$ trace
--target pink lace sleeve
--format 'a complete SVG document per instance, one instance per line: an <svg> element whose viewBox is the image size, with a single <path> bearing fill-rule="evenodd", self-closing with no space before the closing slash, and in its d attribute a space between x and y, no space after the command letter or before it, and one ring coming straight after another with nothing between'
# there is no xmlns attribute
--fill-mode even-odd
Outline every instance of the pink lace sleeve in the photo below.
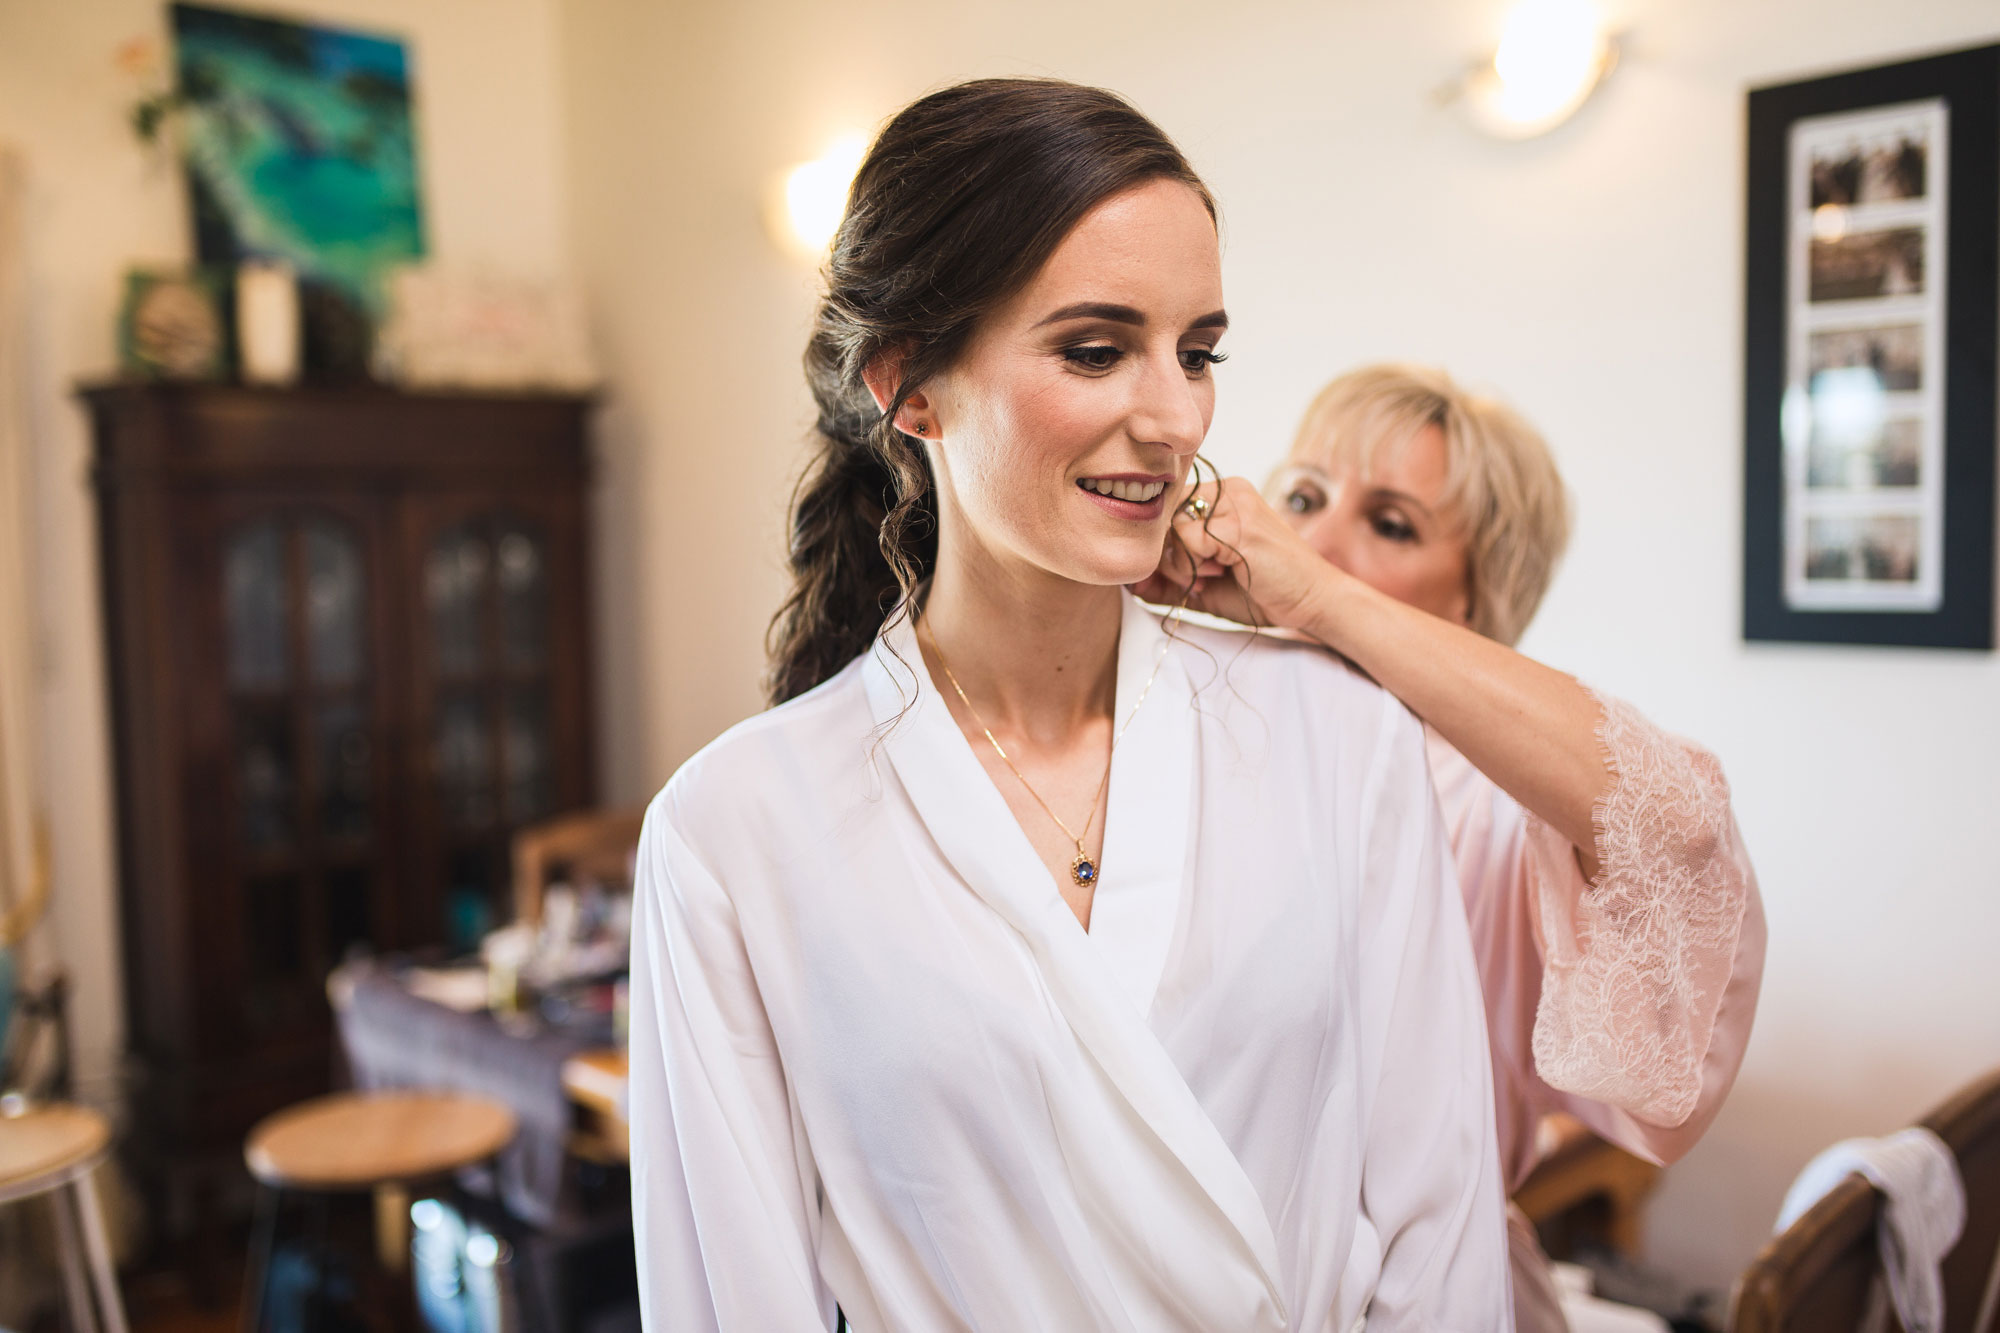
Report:
<svg viewBox="0 0 2000 1333"><path fill-rule="evenodd" d="M1593 693L1604 713L1598 732L1613 783L1594 811L1599 878L1584 882L1570 842L1530 815L1529 870L1545 964L1532 1041L1535 1068L1544 1082L1561 1092L1614 1106L1656 1126L1680 1126L1704 1100L1704 1068L1754 884L1730 808L1729 787L1714 755L1656 728L1628 704ZM1734 1079L1732 1060L1715 1097Z"/></svg>

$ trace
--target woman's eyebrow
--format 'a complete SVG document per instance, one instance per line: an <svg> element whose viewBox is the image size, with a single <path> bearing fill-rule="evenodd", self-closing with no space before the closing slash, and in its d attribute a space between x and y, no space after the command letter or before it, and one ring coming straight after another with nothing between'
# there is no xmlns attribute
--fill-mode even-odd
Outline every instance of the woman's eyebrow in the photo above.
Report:
<svg viewBox="0 0 2000 1333"><path fill-rule="evenodd" d="M1148 323L1145 315L1135 307L1105 302L1081 302L1065 306L1053 312L1040 321L1035 327L1076 319L1096 319L1142 327ZM1225 310L1216 310L1200 317L1190 323L1188 329L1228 328L1229 320Z"/></svg>
<svg viewBox="0 0 2000 1333"><path fill-rule="evenodd" d="M1372 489L1371 496L1379 501L1384 500L1414 509L1427 518L1434 517L1430 508L1415 496L1392 488L1379 486Z"/></svg>
<svg viewBox="0 0 2000 1333"><path fill-rule="evenodd" d="M1113 303L1095 302L1079 302L1060 308L1040 321L1035 327L1070 320L1089 318L1143 327L1147 321L1142 312L1132 307Z"/></svg>

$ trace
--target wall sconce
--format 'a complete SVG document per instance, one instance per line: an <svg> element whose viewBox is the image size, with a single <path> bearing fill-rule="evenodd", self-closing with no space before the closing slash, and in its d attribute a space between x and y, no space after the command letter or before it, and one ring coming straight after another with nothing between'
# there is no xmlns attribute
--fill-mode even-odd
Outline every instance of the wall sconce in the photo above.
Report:
<svg viewBox="0 0 2000 1333"><path fill-rule="evenodd" d="M1490 58L1480 61L1461 78L1440 91L1440 102L1462 101L1469 119L1482 131L1497 138L1519 141L1549 132L1572 116L1612 72L1619 58L1619 38L1606 32L1592 0L1520 0L1506 19L1499 44Z"/></svg>
<svg viewBox="0 0 2000 1333"><path fill-rule="evenodd" d="M773 240L790 256L813 263L823 260L845 209L848 190L868 148L868 137L857 133L837 136L817 159L796 165L774 181L766 199L765 222Z"/></svg>

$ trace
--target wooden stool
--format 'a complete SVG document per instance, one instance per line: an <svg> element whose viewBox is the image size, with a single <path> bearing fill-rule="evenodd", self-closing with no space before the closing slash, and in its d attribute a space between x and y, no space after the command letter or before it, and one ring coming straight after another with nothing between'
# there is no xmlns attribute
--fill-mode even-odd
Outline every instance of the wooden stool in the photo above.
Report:
<svg viewBox="0 0 2000 1333"><path fill-rule="evenodd" d="M100 1211L91 1182L92 1172L107 1154L111 1138L109 1122L95 1110L68 1104L47 1104L0 1121L0 1203L51 1193L67 1299L77 1326L87 1332L101 1326L109 1333L126 1333L127 1326ZM87 1259L98 1302L95 1316L78 1249L78 1237Z"/></svg>
<svg viewBox="0 0 2000 1333"><path fill-rule="evenodd" d="M282 1193L289 1190L314 1196L314 1284L324 1284L325 1211L328 1194L384 1191L438 1178L495 1157L516 1135L516 1119L506 1106L486 1098L443 1092L395 1091L331 1094L279 1111L258 1124L245 1142L245 1162L260 1186L241 1326L248 1332L261 1327Z"/></svg>

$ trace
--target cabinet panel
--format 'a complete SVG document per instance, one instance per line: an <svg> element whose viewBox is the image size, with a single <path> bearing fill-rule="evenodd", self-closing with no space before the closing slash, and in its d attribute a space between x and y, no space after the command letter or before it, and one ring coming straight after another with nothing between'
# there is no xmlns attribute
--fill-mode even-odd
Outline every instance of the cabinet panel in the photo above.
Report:
<svg viewBox="0 0 2000 1333"><path fill-rule="evenodd" d="M316 686L335 687L357 684L365 678L364 657L368 600L363 578L363 556L360 534L347 524L314 517L301 524L304 567L304 609L307 623L306 660L308 676Z"/></svg>
<svg viewBox="0 0 2000 1333"><path fill-rule="evenodd" d="M508 844L516 829L588 801L588 746L583 701L581 496L498 491L476 495L413 497L406 506L403 529L411 556L425 571L422 603L413 609L412 640L419 643L415 711L420 739L410 767L420 777L414 808L425 825L415 863L422 884L416 896L454 945L465 946L504 917L509 900L505 871Z"/></svg>
<svg viewBox="0 0 2000 1333"><path fill-rule="evenodd" d="M240 698L233 702L231 747L237 788L235 805L240 812L237 835L239 850L254 855L281 853L294 849L298 841L297 810L297 747L293 730L295 717L288 699Z"/></svg>
<svg viewBox="0 0 2000 1333"><path fill-rule="evenodd" d="M430 766L433 777L433 791L447 836L480 836L495 827L499 814L494 772L499 746L485 688L461 684L439 684L433 697Z"/></svg>
<svg viewBox="0 0 2000 1333"><path fill-rule="evenodd" d="M426 602L423 609L431 650L432 672L435 679L476 678L485 664L490 634L492 547L486 524L474 521L457 523L431 536L424 556Z"/></svg>
<svg viewBox="0 0 2000 1333"><path fill-rule="evenodd" d="M195 668L180 689L188 701L187 760L191 821L209 826L190 851L189 882L202 885L200 981L205 1019L195 1049L214 1056L249 1054L267 1043L326 1033L331 1025L323 990L326 974L352 942L387 948L402 945L389 909L398 847L384 832L394 827L394 697L381 683L399 628L388 571L397 556L389 505L374 497L240 490L185 500L182 515L190 576L185 657ZM227 668L201 669L218 644ZM205 771L221 775L211 788L200 784Z"/></svg>
<svg viewBox="0 0 2000 1333"><path fill-rule="evenodd" d="M287 572L286 534L276 521L255 521L242 524L229 538L224 559L225 603L230 685L241 690L281 688L290 673L290 603Z"/></svg>
<svg viewBox="0 0 2000 1333"><path fill-rule="evenodd" d="M375 753L384 747L362 697L348 696L313 701L314 748L317 762L318 827L328 843L341 848L369 847L374 841L373 795L375 784L373 769Z"/></svg>
<svg viewBox="0 0 2000 1333"><path fill-rule="evenodd" d="M550 612L548 578L550 561L549 534L542 525L520 521L509 516L501 518L495 525L494 548L500 622L500 649L503 668L510 672L538 672L546 666L552 655L550 640L555 628Z"/></svg>

